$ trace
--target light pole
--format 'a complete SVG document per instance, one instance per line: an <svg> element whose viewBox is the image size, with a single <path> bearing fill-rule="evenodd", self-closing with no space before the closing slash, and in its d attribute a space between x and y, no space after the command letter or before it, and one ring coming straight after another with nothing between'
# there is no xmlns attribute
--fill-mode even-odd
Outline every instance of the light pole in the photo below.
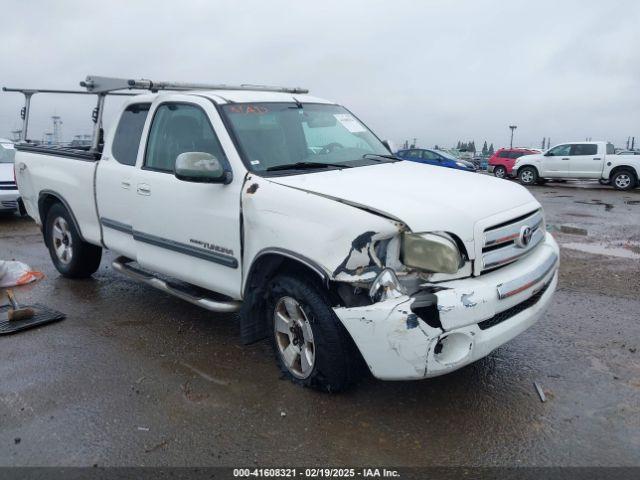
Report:
<svg viewBox="0 0 640 480"><path fill-rule="evenodd" d="M513 140L514 132L517 127L516 125L510 125L509 128L511 129L511 133L510 148L511 150L513 147Z"/></svg>

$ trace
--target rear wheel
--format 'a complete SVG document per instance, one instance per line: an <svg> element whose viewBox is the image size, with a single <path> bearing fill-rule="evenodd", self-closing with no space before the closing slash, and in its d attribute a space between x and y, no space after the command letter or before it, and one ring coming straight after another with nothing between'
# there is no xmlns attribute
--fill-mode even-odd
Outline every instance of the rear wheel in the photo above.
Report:
<svg viewBox="0 0 640 480"><path fill-rule="evenodd" d="M636 185L636 180L635 176L633 172L625 169L617 171L611 178L611 183L615 189L624 191L633 189Z"/></svg>
<svg viewBox="0 0 640 480"><path fill-rule="evenodd" d="M49 209L46 219L46 226L45 235L51 258L56 268L63 276L71 278L85 278L91 276L99 267L102 253L102 249L83 241L74 225L69 213L63 205L56 203Z"/></svg>
<svg viewBox="0 0 640 480"><path fill-rule="evenodd" d="M496 166L494 169L494 176L500 178L505 178L506 176L506 168L503 166Z"/></svg>
<svg viewBox="0 0 640 480"><path fill-rule="evenodd" d="M538 175L536 169L532 167L524 167L519 170L518 175L520 182L524 185L531 185L535 184L538 180Z"/></svg>
<svg viewBox="0 0 640 480"><path fill-rule="evenodd" d="M353 342L335 314L324 292L310 281L287 275L280 275L273 280L267 303L267 313L271 322L272 340L277 362L282 373L293 382L300 385L330 392L342 391L350 386L357 379L359 361Z"/></svg>

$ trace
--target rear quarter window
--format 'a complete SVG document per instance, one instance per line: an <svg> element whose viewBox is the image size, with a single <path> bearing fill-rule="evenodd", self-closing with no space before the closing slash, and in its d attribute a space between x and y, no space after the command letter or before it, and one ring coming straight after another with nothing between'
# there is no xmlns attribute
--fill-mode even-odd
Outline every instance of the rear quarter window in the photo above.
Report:
<svg viewBox="0 0 640 480"><path fill-rule="evenodd" d="M121 117L117 128L115 134L112 147L112 154L115 160L122 164L131 166L135 165L143 128L150 108L150 103L134 104L128 106L123 113Z"/></svg>

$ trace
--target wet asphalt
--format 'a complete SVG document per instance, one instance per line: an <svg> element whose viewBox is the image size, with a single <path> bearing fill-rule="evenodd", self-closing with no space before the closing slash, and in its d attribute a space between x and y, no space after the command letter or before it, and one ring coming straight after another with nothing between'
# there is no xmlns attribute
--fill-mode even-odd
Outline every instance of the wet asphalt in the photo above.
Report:
<svg viewBox="0 0 640 480"><path fill-rule="evenodd" d="M94 279L77 281L62 278L54 271L38 230L30 219L0 216L0 258L20 260L45 273L45 279L15 290L21 301L42 303L68 314L65 321L0 338L0 465L142 465L203 466L384 465L407 466L438 465L607 465L640 465L640 190L624 194L596 184L551 184L530 189L545 207L548 226L562 246L561 280L555 299L546 316L531 329L482 360L447 376L415 382L382 382L368 377L348 393L332 395L306 390L280 379L268 343L241 346L234 315L215 315L116 274L109 265L112 255L107 253ZM546 395L546 403L541 402L533 384L538 381Z"/></svg>

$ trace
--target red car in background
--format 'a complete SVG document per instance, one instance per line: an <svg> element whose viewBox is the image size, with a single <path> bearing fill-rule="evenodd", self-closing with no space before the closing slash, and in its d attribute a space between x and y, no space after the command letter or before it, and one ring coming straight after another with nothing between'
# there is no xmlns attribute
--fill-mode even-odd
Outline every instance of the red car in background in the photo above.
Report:
<svg viewBox="0 0 640 480"><path fill-rule="evenodd" d="M512 170L515 163L516 159L522 156L532 154L537 154L541 152L535 149L515 148L510 149L508 148L499 148L490 158L488 164L488 172L493 173L496 177L503 178L510 176L512 176Z"/></svg>

